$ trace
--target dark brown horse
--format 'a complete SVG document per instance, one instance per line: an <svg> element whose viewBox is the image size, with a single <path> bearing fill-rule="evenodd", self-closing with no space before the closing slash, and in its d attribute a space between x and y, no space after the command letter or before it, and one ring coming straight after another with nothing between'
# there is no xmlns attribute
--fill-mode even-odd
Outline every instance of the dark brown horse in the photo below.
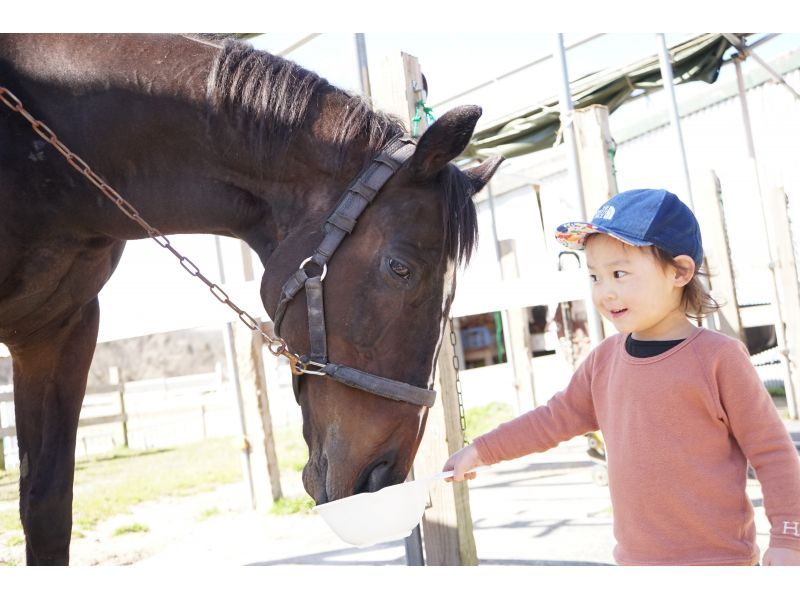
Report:
<svg viewBox="0 0 800 598"><path fill-rule="evenodd" d="M259 256L266 270L261 287L262 302L294 354L304 356L298 368L322 370L323 376L304 375L296 386L310 457L302 475L307 492L319 503L404 481L424 430L438 349L455 286L454 271L475 247L477 228L472 195L483 187L498 166L497 159L463 172L449 163L465 149L481 111L467 106L443 114L415 144L407 138L398 120L371 110L367 103L290 62L232 41L217 45L187 37L163 35L0 35L0 84L36 118L48 125L63 143L131 203L145 221L162 233L208 233L242 238ZM68 563L76 430L99 322L98 293L114 271L127 240L149 236L35 132L22 116L0 103L0 339L12 352L20 469L20 508L29 565Z"/></svg>

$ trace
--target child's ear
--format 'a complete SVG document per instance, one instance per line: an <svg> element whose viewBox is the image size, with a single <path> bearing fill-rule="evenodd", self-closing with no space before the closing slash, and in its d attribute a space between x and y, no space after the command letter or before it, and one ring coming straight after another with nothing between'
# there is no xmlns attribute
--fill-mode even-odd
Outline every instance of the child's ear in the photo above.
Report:
<svg viewBox="0 0 800 598"><path fill-rule="evenodd" d="M680 255L673 258L677 265L674 281L676 286L683 287L687 285L692 279L694 277L696 266L693 259L686 255Z"/></svg>

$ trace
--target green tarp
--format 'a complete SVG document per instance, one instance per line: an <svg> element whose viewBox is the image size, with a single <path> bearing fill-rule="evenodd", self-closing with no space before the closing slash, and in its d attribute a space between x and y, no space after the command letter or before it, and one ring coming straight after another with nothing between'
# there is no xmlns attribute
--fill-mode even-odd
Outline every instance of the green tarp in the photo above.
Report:
<svg viewBox="0 0 800 598"><path fill-rule="evenodd" d="M475 158L482 159L496 155L502 155L508 158L526 154L553 146L560 126L559 103L558 98L553 98L535 107L523 110L476 132L462 158ZM606 105L610 113L627 101L639 90L651 91L662 87L661 74L658 57L654 56L623 68L608 70L583 77L571 84L574 109L579 109L596 104ZM712 83L717 79L723 60L723 54L732 45L720 34L706 34L694 38L670 49L675 85L697 80Z"/></svg>

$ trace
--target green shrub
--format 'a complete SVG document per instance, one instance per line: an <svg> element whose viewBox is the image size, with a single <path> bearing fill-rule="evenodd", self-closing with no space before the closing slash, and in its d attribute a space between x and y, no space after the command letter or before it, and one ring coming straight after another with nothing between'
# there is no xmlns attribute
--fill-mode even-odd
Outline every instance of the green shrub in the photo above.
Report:
<svg viewBox="0 0 800 598"><path fill-rule="evenodd" d="M501 423L507 421L513 417L513 412L511 407L508 403L495 402L465 410L466 430L467 440L471 441L478 436L491 430Z"/></svg>

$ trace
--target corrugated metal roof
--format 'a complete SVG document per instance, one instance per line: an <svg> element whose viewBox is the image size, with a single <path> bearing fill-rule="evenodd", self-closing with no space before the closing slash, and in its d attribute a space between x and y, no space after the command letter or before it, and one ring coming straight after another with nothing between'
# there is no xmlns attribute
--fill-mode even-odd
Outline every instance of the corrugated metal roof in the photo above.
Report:
<svg viewBox="0 0 800 598"><path fill-rule="evenodd" d="M560 124L557 97L553 97L543 103L511 115L478 131L463 156L483 159L497 154L510 158L553 146ZM654 55L622 68L611 69L583 77L571 85L574 107L578 109L597 104L606 105L611 113L637 94L662 88L662 80L658 56ZM675 85L697 80L712 83L717 79L725 51L732 46L723 34L703 34L670 48Z"/></svg>

